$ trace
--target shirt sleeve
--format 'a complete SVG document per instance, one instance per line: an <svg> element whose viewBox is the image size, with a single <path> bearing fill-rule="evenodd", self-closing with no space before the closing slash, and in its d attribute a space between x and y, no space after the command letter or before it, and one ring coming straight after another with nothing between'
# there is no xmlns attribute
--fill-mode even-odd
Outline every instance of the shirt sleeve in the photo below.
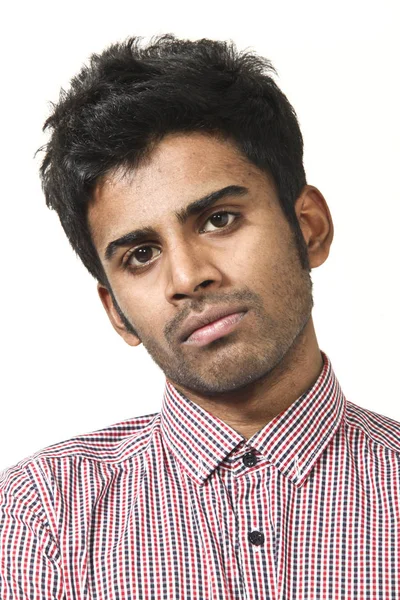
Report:
<svg viewBox="0 0 400 600"><path fill-rule="evenodd" d="M16 467L0 477L0 600L65 600L59 548L52 534L40 496L33 481L22 468Z"/></svg>

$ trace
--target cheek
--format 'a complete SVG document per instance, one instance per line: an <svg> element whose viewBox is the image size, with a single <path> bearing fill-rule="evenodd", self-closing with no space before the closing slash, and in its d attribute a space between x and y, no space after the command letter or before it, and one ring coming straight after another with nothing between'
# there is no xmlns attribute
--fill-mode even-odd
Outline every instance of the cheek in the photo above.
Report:
<svg viewBox="0 0 400 600"><path fill-rule="evenodd" d="M234 244L231 250L231 257L230 261L233 271L248 279L252 274L257 280L262 273L264 277L268 277L268 273L272 272L275 268L275 265L279 263L279 257L277 251L277 244L265 235L261 235L255 231L250 235L246 235L245 238Z"/></svg>
<svg viewBox="0 0 400 600"><path fill-rule="evenodd" d="M159 294L153 287L151 290L146 287L133 286L131 282L129 283L120 281L113 289L117 301L122 311L135 328L146 333L148 330L156 332L160 328L162 319L163 309L159 300Z"/></svg>

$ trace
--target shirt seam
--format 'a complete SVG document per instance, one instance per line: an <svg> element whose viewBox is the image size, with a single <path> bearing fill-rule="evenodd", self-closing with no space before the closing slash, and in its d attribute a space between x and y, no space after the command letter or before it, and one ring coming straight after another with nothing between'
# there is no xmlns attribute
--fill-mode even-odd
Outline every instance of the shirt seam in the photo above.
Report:
<svg viewBox="0 0 400 600"><path fill-rule="evenodd" d="M400 450L396 450L376 439L372 437L365 431L363 427L358 424L356 424L349 422L346 417L346 426L353 429L360 431L371 444L377 445L381 447L399 457L400 457Z"/></svg>
<svg viewBox="0 0 400 600"><path fill-rule="evenodd" d="M28 463L35 461L40 461L49 459L51 460L56 459L61 460L75 458L79 458L111 466L122 464L147 451L148 448L151 443L153 436L153 431L157 422L157 419L154 420L154 425L148 434L148 440L140 450L132 450L128 457L114 461L109 459L103 459L94 457L86 456L80 451L75 453L71 452L64 455L60 455L57 453L47 453L45 449L31 456ZM23 467L26 468L27 464Z"/></svg>
<svg viewBox="0 0 400 600"><path fill-rule="evenodd" d="M50 523L36 514L35 510L31 507L26 507L26 511L31 519L39 524L41 528L46 530L55 547L57 548L58 554L57 558L50 556L44 551L48 560L56 564L61 564L61 547L54 535ZM25 465L20 472L34 489L37 502L45 511L44 504L40 494L35 480L28 471L29 465ZM8 489L3 488L3 494L5 498L7 494L11 498L15 506L24 501L20 494L20 490Z"/></svg>

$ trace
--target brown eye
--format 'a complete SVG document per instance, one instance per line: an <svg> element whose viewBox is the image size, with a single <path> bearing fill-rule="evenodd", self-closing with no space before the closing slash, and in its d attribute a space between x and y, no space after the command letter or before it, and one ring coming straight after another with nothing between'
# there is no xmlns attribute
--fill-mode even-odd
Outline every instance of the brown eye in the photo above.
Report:
<svg viewBox="0 0 400 600"><path fill-rule="evenodd" d="M133 252L133 255L138 262L143 263L147 262L153 258L153 248L148 246L146 247L139 248Z"/></svg>
<svg viewBox="0 0 400 600"><path fill-rule="evenodd" d="M237 218L237 213L233 213L224 211L225 212L219 212L215 213L208 218L201 232L210 232L230 226Z"/></svg>
<svg viewBox="0 0 400 600"><path fill-rule="evenodd" d="M159 247L147 245L137 248L130 253L128 258L126 264L133 267L137 267L144 266L151 262L161 254L161 250Z"/></svg>
<svg viewBox="0 0 400 600"><path fill-rule="evenodd" d="M217 227L221 227L225 226L228 222L229 221L229 217L228 213L219 213L212 215L210 218L210 222L213 226Z"/></svg>

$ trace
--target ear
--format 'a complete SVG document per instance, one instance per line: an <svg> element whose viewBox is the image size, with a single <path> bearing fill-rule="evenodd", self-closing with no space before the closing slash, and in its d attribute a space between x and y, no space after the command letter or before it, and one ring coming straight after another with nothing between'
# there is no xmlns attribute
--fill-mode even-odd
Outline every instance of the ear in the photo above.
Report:
<svg viewBox="0 0 400 600"><path fill-rule="evenodd" d="M328 257L334 233L334 228L331 215L325 199L319 190L313 186L306 185L303 189L295 204L295 209L299 224L302 231L305 242L308 248L310 267L313 268L317 267L324 263Z"/></svg>
<svg viewBox="0 0 400 600"><path fill-rule="evenodd" d="M98 282L97 288L99 296L112 325L117 332L125 341L125 342L131 346L138 346L141 342L140 338L134 333L128 330L126 325L122 317L114 304L112 296L110 292L106 287L99 283Z"/></svg>

